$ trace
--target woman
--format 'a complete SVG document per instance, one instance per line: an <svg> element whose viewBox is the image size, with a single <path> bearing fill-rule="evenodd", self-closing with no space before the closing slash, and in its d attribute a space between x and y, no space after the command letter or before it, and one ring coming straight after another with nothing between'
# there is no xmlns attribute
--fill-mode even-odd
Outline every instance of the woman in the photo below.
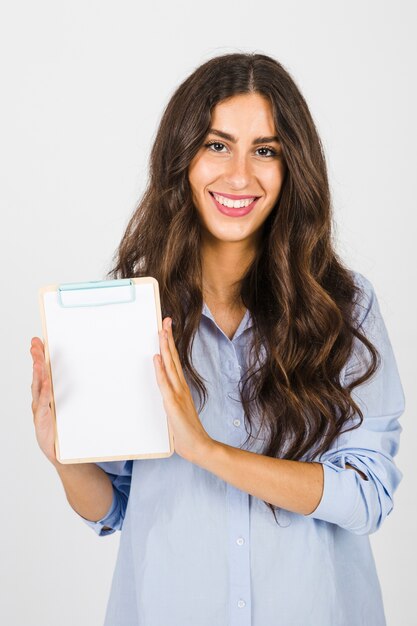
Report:
<svg viewBox="0 0 417 626"><path fill-rule="evenodd" d="M106 626L231 626L235 624L257 626L380 626L385 624L383 604L369 539L393 508L393 494L403 476L393 461L398 449L404 397L392 349L372 285L364 276L345 267L332 246L330 193L321 143L306 103L288 72L275 60L262 54L229 54L205 62L178 87L164 112L151 154L149 184L120 244L111 277L154 276L159 283L164 322L160 338L161 357L155 354L153 366L174 437L175 453L168 458L64 466L56 462L49 402L51 385L45 372L41 339L33 338L33 410L38 444L59 472L70 504L80 517L101 537L122 529L119 551L106 616Z"/></svg>

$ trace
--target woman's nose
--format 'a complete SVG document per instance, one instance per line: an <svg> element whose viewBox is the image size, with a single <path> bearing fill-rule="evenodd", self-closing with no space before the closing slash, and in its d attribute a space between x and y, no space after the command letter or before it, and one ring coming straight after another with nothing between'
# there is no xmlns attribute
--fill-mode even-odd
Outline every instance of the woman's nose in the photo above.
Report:
<svg viewBox="0 0 417 626"><path fill-rule="evenodd" d="M248 159L244 156L235 156L231 158L226 167L225 175L225 179L232 189L242 189L248 186L251 176L251 168Z"/></svg>

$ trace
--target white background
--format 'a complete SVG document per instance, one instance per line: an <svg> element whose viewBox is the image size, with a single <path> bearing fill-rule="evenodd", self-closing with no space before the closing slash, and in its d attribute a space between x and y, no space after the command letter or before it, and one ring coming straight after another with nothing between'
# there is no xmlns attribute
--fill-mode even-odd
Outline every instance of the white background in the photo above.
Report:
<svg viewBox="0 0 417 626"><path fill-rule="evenodd" d="M396 493L394 510L371 540L383 592L388 626L416 625L414 576L416 557L416 394L415 374L416 324L416 231L415 227L416 125L416 10L413 2L350 1L236 2L132 2L27 0L4 3L0 16L1 99L0 104L1 284L2 484L1 497L0 622L12 626L98 626L102 625L120 534L99 538L71 511L58 476L36 445L31 408L32 359L29 352L31 336L42 336L36 291L46 284L103 279L137 200L144 189L149 153L162 111L177 85L205 60L226 52L255 51L273 56L289 70L307 100L325 147L334 202L339 252L349 265L369 278L374 285L394 349L406 397L400 453L395 460L405 476Z"/></svg>

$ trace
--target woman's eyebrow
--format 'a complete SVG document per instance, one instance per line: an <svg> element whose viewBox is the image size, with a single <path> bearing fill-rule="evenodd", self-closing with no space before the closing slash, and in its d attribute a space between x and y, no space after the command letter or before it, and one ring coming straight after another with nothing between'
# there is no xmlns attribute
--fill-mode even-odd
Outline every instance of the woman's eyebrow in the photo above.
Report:
<svg viewBox="0 0 417 626"><path fill-rule="evenodd" d="M217 135L222 138L232 142L232 143L236 143L237 139L232 135L219 130L218 129L210 128L208 132L209 133ZM259 137L253 140L253 145L265 143L272 142L280 143L278 136L265 136L263 137Z"/></svg>

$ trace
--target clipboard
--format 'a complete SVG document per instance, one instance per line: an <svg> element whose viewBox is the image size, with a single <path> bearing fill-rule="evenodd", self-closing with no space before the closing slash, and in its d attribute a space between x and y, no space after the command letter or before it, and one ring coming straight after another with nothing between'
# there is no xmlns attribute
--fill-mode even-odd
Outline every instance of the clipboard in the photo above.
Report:
<svg viewBox="0 0 417 626"><path fill-rule="evenodd" d="M163 328L158 283L154 277L133 278L50 285L40 288L38 292L44 342L46 366L51 378L52 388L51 410L55 425L55 448L57 460L62 464L170 457L174 451L173 435L170 429L156 377L153 355L160 352L158 332Z"/></svg>

